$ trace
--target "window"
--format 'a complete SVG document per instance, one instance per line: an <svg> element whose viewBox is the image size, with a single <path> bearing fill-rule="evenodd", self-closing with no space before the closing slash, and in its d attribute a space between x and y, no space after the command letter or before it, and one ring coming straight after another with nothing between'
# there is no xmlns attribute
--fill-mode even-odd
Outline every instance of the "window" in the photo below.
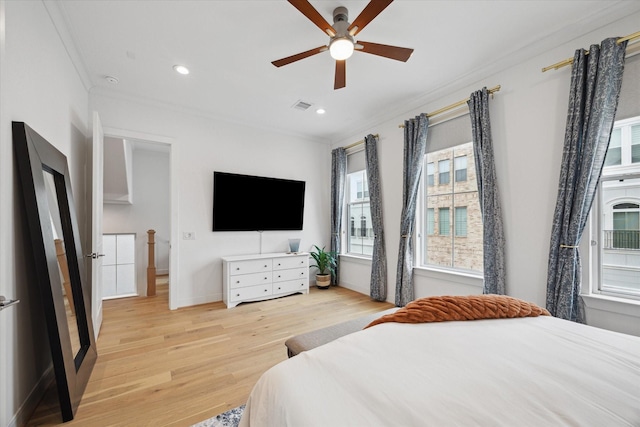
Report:
<svg viewBox="0 0 640 427"><path fill-rule="evenodd" d="M350 232L347 244L347 253L358 255L372 255L373 251L373 234L370 210L368 183L365 169L347 174L347 216L349 219Z"/></svg>
<svg viewBox="0 0 640 427"><path fill-rule="evenodd" d="M427 224L427 234L429 235L433 235L435 231L435 215L434 208L428 208L427 211L427 216L426 220Z"/></svg>
<svg viewBox="0 0 640 427"><path fill-rule="evenodd" d="M434 163L428 163L427 166L427 185L430 186L434 186L434 176L435 168Z"/></svg>
<svg viewBox="0 0 640 427"><path fill-rule="evenodd" d="M605 161L605 165L592 213L597 234L595 238L593 271L595 280L592 286L592 292L627 298L640 298L640 147L640 116L630 119L622 120L615 123Z"/></svg>
<svg viewBox="0 0 640 427"><path fill-rule="evenodd" d="M455 224L454 228L456 237L465 237L467 234L467 207L455 207Z"/></svg>
<svg viewBox="0 0 640 427"><path fill-rule="evenodd" d="M482 221L479 203L472 143L469 142L425 154L426 175L422 184L420 208L423 220L419 225L421 233L419 254L421 266L443 267L468 272L481 272L483 268L483 244ZM430 186L428 176L429 164L437 164L439 181L437 186ZM449 168L452 163L455 170L454 180L449 180Z"/></svg>
<svg viewBox="0 0 640 427"><path fill-rule="evenodd" d="M449 208L440 208L439 211L439 234L442 236L448 236L450 227Z"/></svg>
<svg viewBox="0 0 640 427"><path fill-rule="evenodd" d="M454 162L455 172L455 181L458 182L467 181L467 156L460 156L455 158Z"/></svg>
<svg viewBox="0 0 640 427"><path fill-rule="evenodd" d="M442 185L449 184L450 180L450 161L451 160L447 159L445 160L441 160L438 162L439 178L439 185Z"/></svg>
<svg viewBox="0 0 640 427"><path fill-rule="evenodd" d="M617 128L612 131L611 137L608 150L605 159L605 166L621 165L622 158L621 137L621 129Z"/></svg>
<svg viewBox="0 0 640 427"><path fill-rule="evenodd" d="M640 163L640 124L631 127L631 163Z"/></svg>

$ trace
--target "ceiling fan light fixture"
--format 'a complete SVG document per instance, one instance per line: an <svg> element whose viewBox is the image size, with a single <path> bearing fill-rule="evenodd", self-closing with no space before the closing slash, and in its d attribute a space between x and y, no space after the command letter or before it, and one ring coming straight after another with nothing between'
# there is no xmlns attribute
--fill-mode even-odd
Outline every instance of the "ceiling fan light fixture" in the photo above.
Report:
<svg viewBox="0 0 640 427"><path fill-rule="evenodd" d="M353 53L354 49L354 43L350 38L345 36L345 37L334 38L331 42L329 48L331 57L337 60L345 60L349 58Z"/></svg>

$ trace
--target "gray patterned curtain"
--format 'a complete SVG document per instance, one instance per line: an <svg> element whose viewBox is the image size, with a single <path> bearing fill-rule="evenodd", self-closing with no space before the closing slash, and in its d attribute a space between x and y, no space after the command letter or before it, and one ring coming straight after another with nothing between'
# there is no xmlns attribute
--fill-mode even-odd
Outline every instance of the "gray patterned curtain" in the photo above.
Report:
<svg viewBox="0 0 640 427"><path fill-rule="evenodd" d="M428 128L428 118L424 113L413 119L405 121L404 136L403 201L400 230L401 235L396 280L396 286L395 305L399 307L404 306L415 298L412 278L413 268L413 232L415 224L415 213L420 179L426 147L426 143Z"/></svg>
<svg viewBox="0 0 640 427"><path fill-rule="evenodd" d="M583 49L577 50L574 56L567 121L557 200L553 221L548 268L546 307L553 316L581 323L585 323L583 302L580 297L581 267L579 244L601 175L614 121L623 74L626 42L617 45L615 37L603 41L601 45L591 45L588 56Z"/></svg>
<svg viewBox="0 0 640 427"><path fill-rule="evenodd" d="M472 128L473 142L479 198L483 224L483 260L484 280L483 293L504 295L506 291L505 281L505 242L501 206L498 192L491 132L489 109L488 92L486 88L472 93L468 102Z"/></svg>
<svg viewBox="0 0 640 427"><path fill-rule="evenodd" d="M366 166L368 182L371 217L374 236L371 271L370 294L372 299L378 301L385 301L387 294L387 266L385 242L384 236L380 184L378 161L377 146L378 138L370 134L365 137L365 144Z"/></svg>
<svg viewBox="0 0 640 427"><path fill-rule="evenodd" d="M347 164L347 157L345 148L337 148L332 151L331 195L331 232L330 251L334 252L339 255L341 252L341 235L344 199ZM335 273L332 277L332 284L336 285L339 284L339 256Z"/></svg>

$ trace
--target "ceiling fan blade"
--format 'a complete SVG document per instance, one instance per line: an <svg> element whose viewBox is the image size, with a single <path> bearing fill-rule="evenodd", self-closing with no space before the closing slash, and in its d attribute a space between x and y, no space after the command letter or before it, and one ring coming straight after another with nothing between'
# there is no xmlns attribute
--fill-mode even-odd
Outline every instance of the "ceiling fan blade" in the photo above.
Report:
<svg viewBox="0 0 640 427"><path fill-rule="evenodd" d="M336 68L335 73L334 90L346 87L346 60L336 60Z"/></svg>
<svg viewBox="0 0 640 427"><path fill-rule="evenodd" d="M287 57L272 62L273 66L280 67L286 65L314 55L323 52L327 50L327 46L321 46L316 48Z"/></svg>
<svg viewBox="0 0 640 427"><path fill-rule="evenodd" d="M392 0L371 0L365 8L358 16L349 27L348 30L352 36L356 35L390 4L394 1ZM351 31L356 28L354 32Z"/></svg>
<svg viewBox="0 0 640 427"><path fill-rule="evenodd" d="M333 28L307 0L288 0L290 4L291 4L303 14L324 32L328 34L331 37L335 36L335 32Z"/></svg>
<svg viewBox="0 0 640 427"><path fill-rule="evenodd" d="M404 62L408 60L413 52L413 49L393 46L362 41L358 41L357 44L362 46L362 49L357 49L362 52L380 56Z"/></svg>

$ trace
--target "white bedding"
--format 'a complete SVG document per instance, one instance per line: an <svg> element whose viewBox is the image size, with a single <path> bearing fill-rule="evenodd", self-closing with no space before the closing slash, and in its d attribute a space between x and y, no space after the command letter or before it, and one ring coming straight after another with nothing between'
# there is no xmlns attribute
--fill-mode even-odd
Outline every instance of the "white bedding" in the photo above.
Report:
<svg viewBox="0 0 640 427"><path fill-rule="evenodd" d="M640 338L611 332L546 316L531 318L501 319L415 324L385 323L338 339L321 347L302 353L275 366L260 377L250 396L239 426L305 426L561 426L640 426Z"/></svg>

